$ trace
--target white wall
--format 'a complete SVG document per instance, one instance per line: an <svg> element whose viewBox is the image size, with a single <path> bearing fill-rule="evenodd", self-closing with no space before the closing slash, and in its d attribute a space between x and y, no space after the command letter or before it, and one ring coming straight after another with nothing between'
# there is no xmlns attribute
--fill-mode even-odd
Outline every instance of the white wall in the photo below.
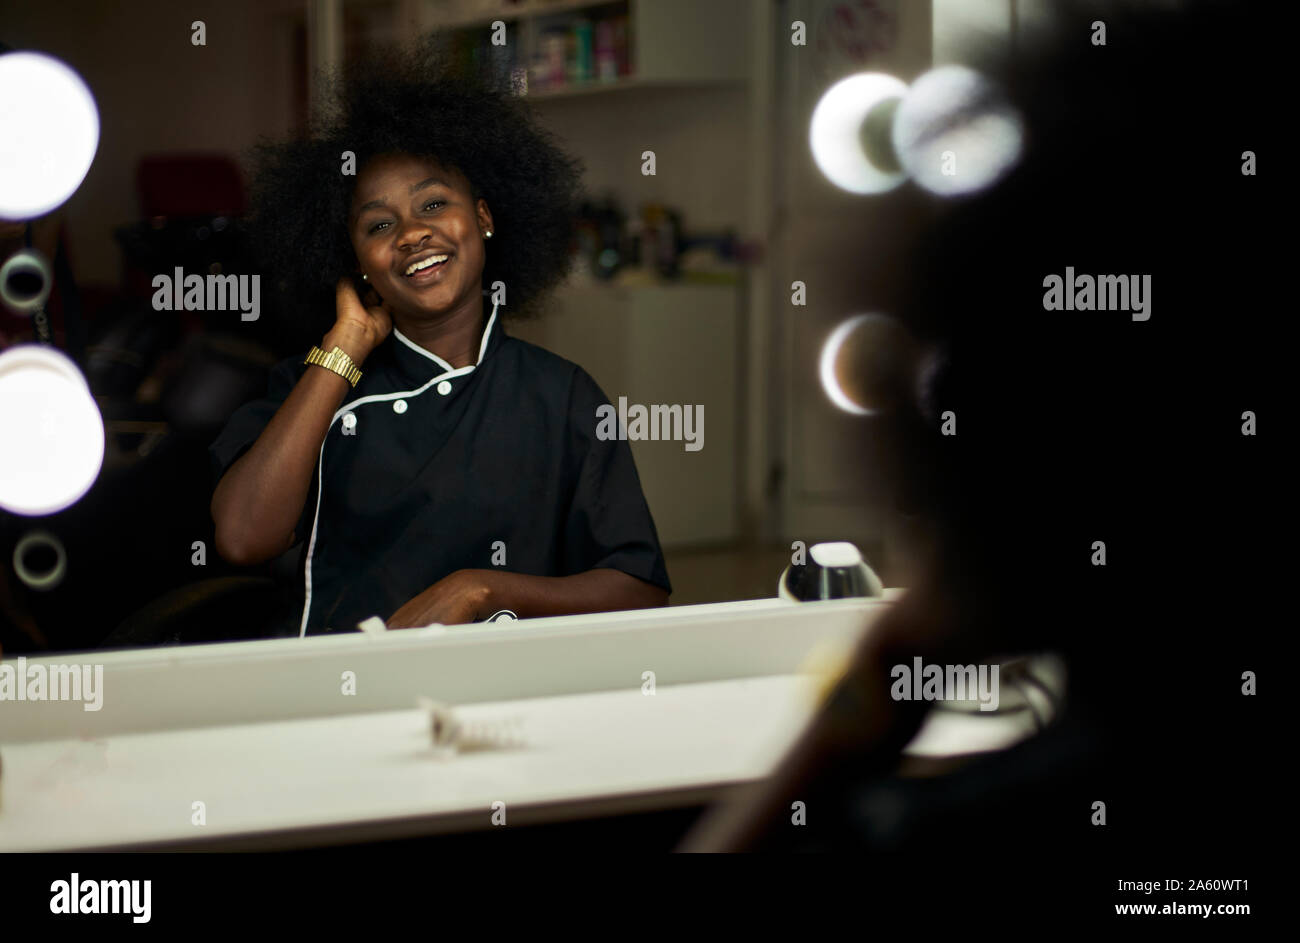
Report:
<svg viewBox="0 0 1300 943"><path fill-rule="evenodd" d="M685 212L685 224L694 230L739 226L745 216L749 155L747 144L747 98L743 86L631 90L538 100L536 106L541 122L559 136L566 148L583 159L587 169L586 184L596 194L612 190L628 210L645 203L666 203ZM643 177L640 154L646 150L656 151L657 174Z"/></svg>

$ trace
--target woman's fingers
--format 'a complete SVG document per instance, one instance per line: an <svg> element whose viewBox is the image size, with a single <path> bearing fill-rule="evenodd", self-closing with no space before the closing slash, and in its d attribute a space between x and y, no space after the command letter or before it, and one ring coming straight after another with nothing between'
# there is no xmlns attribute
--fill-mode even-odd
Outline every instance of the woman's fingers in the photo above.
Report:
<svg viewBox="0 0 1300 943"><path fill-rule="evenodd" d="M336 288L336 316L338 320L350 319L355 320L362 320L365 315L365 309L357 293L351 277L345 276L339 279Z"/></svg>
<svg viewBox="0 0 1300 943"><path fill-rule="evenodd" d="M336 323L353 323L363 327L368 335L371 347L376 346L388 336L392 327L392 316L386 305L372 287L365 289L365 301L358 295L356 284L349 275L339 279L336 290Z"/></svg>
<svg viewBox="0 0 1300 943"><path fill-rule="evenodd" d="M380 340L386 338L392 327L392 317L386 306L381 303L369 307L366 309L375 324Z"/></svg>

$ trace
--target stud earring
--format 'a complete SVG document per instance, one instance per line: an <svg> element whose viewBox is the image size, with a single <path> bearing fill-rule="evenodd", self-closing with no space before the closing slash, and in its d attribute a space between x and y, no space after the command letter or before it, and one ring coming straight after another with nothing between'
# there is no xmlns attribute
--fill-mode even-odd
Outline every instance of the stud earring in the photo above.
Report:
<svg viewBox="0 0 1300 943"><path fill-rule="evenodd" d="M367 275L363 273L362 276L362 280L364 281L368 281L368 277Z"/></svg>
<svg viewBox="0 0 1300 943"><path fill-rule="evenodd" d="M487 230L484 234L484 239L489 239L493 236L493 232L491 230Z"/></svg>

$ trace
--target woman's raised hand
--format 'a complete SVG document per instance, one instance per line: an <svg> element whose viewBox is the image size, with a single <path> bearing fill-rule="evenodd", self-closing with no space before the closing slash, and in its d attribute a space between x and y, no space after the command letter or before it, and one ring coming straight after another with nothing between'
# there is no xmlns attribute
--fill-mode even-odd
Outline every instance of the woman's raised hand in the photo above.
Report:
<svg viewBox="0 0 1300 943"><path fill-rule="evenodd" d="M351 276L339 279L336 291L336 323L326 336L322 348L327 351L337 344L358 366L392 331L392 315L373 290L367 291L365 301L359 296Z"/></svg>

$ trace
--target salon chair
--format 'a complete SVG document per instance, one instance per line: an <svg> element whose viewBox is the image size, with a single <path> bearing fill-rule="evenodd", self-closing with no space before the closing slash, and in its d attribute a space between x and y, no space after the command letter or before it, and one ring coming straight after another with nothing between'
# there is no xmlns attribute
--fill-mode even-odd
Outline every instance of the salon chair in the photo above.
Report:
<svg viewBox="0 0 1300 943"><path fill-rule="evenodd" d="M202 580L170 591L123 620L102 642L101 648L119 648L238 641L271 637L283 632L283 624L294 608L289 586L283 579L272 576L226 576Z"/></svg>

